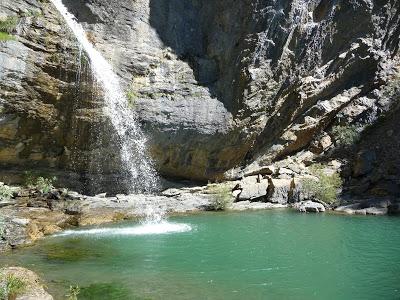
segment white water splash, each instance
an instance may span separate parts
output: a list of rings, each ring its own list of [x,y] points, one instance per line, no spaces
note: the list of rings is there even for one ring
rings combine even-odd
[[[123,164],[122,168],[129,174],[129,186],[130,192],[150,192],[156,190],[158,185],[158,178],[150,160],[147,154],[146,143],[146,139],[138,125],[135,113],[129,108],[127,98],[121,88],[118,76],[114,72],[111,65],[107,61],[94,47],[87,38],[85,31],[63,4],[61,0],[50,0],[60,13],[78,41],[80,46],[85,52],[89,58],[94,78],[98,82],[104,93],[105,106],[104,110],[106,114],[110,119],[113,126],[118,137],[121,159]]]
[[[54,236],[86,236],[91,235],[102,236],[129,235],[133,236],[142,235],[156,235],[178,233],[188,232],[192,230],[191,226],[187,224],[171,223],[166,221],[162,221],[157,223],[146,223],[139,225],[131,227],[119,228],[99,228],[83,230],[67,230]]]

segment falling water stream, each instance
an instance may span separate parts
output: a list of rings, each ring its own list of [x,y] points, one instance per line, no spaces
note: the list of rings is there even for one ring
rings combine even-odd
[[[118,140],[122,165],[122,171],[127,173],[128,188],[130,192],[145,193],[152,192],[157,188],[158,182],[158,178],[150,160],[146,153],[146,138],[138,125],[135,113],[129,108],[127,98],[120,85],[118,76],[115,74],[111,65],[91,43],[88,39],[83,28],[60,0],[50,0],[60,13],[71,30],[79,43],[80,48],[86,53],[90,62],[93,75],[103,91],[105,104],[104,111],[109,118],[114,129]]]
[[[130,192],[137,193],[148,193],[156,190],[158,185],[158,178],[150,159],[147,155],[146,142],[146,138],[137,123],[137,118],[134,112],[129,108],[127,99],[121,87],[118,76],[114,72],[112,67],[99,51],[95,49],[87,37],[83,28],[60,0],[50,0],[60,13],[78,41],[81,55],[83,50],[86,54],[89,60],[94,79],[96,80],[103,92],[105,101],[104,112],[109,118],[117,136],[120,150],[120,154],[122,161],[122,169],[127,175],[129,184],[128,188]],[[143,208],[144,221],[140,224],[131,228],[124,229],[123,234],[161,234],[173,232],[181,232],[190,230],[191,226],[184,224],[175,224],[167,222],[164,217],[165,212],[160,209],[150,204]],[[102,229],[83,231],[87,235],[96,235],[104,233]],[[117,230],[105,231],[108,234],[122,234]],[[71,231],[64,234],[74,234],[77,232]]]

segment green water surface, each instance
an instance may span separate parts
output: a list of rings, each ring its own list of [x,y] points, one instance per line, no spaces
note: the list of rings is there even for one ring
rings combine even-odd
[[[31,247],[0,257],[0,265],[20,265],[38,272],[47,282],[49,291],[58,299],[64,299],[70,285],[79,285],[81,289],[78,299],[316,299],[400,299],[400,218],[391,217],[344,216],[329,214],[301,214],[288,211],[266,211],[238,213],[211,213],[173,218],[169,221],[189,224],[193,228],[189,232],[160,235],[123,236],[105,235],[51,237]],[[129,227],[137,224],[125,223],[117,226]]]

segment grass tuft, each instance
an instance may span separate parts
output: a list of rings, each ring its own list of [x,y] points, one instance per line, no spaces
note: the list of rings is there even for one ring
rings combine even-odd
[[[26,282],[22,279],[18,277],[13,274],[9,274],[5,276],[4,275],[0,275],[0,298],[1,300],[12,299],[16,299],[16,298],[19,294],[23,293],[26,288]]]
[[[9,34],[10,33],[2,32],[0,30],[0,41],[8,41],[15,40],[15,37]]]

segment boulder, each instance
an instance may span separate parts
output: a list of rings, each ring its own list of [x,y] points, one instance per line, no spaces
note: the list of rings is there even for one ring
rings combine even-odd
[[[296,187],[297,183],[294,178],[286,179],[273,179],[269,176],[267,179],[269,183],[267,193],[267,201],[272,203],[276,203],[285,204],[291,202],[295,202],[299,195]]]
[[[295,207],[301,212],[314,212],[316,213],[321,212],[325,212],[325,206],[320,203],[315,202],[311,201],[307,201],[303,202],[297,203]]]
[[[44,285],[38,275],[31,271],[27,269],[19,267],[10,267],[6,268],[0,269],[0,274],[3,274],[5,276],[12,275],[19,279],[23,281],[25,285],[25,287],[17,296],[16,300],[53,300],[53,297],[45,290]]]
[[[278,175],[293,175],[294,173],[291,169],[283,167],[282,167],[278,169]]]
[[[258,174],[263,175],[271,175],[275,173],[276,172],[276,168],[274,166],[270,165],[271,166],[265,166],[251,167],[246,170],[244,174],[245,177],[249,176],[258,175]]]
[[[371,215],[384,215],[388,214],[388,208],[376,207],[371,207],[364,209],[366,210],[366,214]]]
[[[249,176],[251,177],[246,177],[239,183],[239,187],[235,190],[240,189],[241,191],[239,195],[238,193],[237,200],[239,201],[243,201],[248,200],[253,201],[262,200],[266,200],[268,184],[268,180],[264,179],[260,176]]]
[[[350,214],[373,215],[385,215],[391,213],[395,213],[397,203],[392,203],[392,200],[388,199],[366,199],[356,203],[340,206],[334,209],[338,212],[342,212]]]

